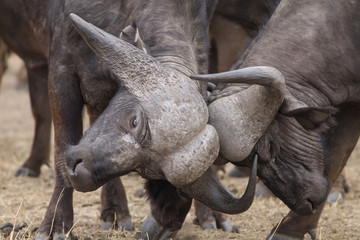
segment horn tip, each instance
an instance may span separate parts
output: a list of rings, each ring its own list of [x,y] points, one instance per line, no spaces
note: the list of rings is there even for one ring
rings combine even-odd
[[[70,13],[69,17],[77,31],[85,29],[89,27],[91,25],[79,16],[73,13]]]
[[[73,13],[71,13],[70,12],[69,17],[73,22],[77,22],[80,18],[81,19],[79,16]]]

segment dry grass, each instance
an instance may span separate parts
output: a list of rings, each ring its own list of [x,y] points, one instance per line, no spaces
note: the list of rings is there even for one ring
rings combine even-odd
[[[12,73],[8,72],[2,84],[0,98],[0,225],[8,222],[24,226],[18,231],[13,231],[6,234],[0,232],[0,239],[25,239],[34,236],[33,230],[38,227],[44,215],[53,190],[52,169],[44,166],[40,178],[15,178],[14,174],[16,170],[28,156],[32,141],[34,124],[31,114],[27,89],[16,89],[17,83]],[[140,231],[142,224],[149,212],[149,205],[145,198],[135,197],[135,191],[143,186],[144,180],[136,174],[130,174],[122,178],[128,194],[129,206],[135,228],[134,233],[124,233],[117,231],[106,231],[101,229],[101,223],[99,219],[100,199],[99,190],[88,193],[74,193],[74,199],[75,225],[73,231],[74,235],[81,239],[88,237],[92,239],[133,239],[136,232]],[[240,234],[211,230],[204,231],[192,223],[195,217],[193,209],[189,214],[182,229],[178,234],[177,239],[185,240],[194,239],[203,240],[224,239],[264,239],[273,227],[277,225],[289,210],[282,202],[276,199],[256,199],[250,210],[242,214],[229,217],[232,223],[240,227]],[[351,186],[350,193],[346,195],[345,203],[341,205],[326,206],[319,224],[319,234],[322,239],[360,239],[360,186],[358,177],[360,170],[360,145],[353,154],[349,161],[346,173]],[[223,182],[233,192],[241,193],[245,189],[246,180],[224,177]],[[306,239],[310,239],[308,235]]]

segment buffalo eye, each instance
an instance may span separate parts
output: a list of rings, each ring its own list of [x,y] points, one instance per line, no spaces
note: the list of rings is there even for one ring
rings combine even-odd
[[[138,124],[138,122],[135,116],[131,121],[130,123],[131,127],[132,128],[136,128]]]

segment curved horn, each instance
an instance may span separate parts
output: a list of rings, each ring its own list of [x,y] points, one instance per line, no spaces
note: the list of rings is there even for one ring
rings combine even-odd
[[[220,145],[220,154],[225,158],[233,162],[239,162],[246,158],[251,152],[258,139],[262,136],[278,111],[285,95],[285,81],[283,76],[276,68],[261,66],[259,67],[250,67],[222,73],[205,75],[199,75],[191,76],[192,79],[222,83],[228,82],[235,83],[244,83],[251,84],[249,88],[239,90],[236,85],[232,84],[226,86],[223,91],[233,93],[217,97],[209,106],[209,124],[214,126],[219,135]]]
[[[212,74],[196,75],[192,75],[189,77],[195,80],[210,82],[215,83],[242,83],[255,84],[273,87],[278,89],[284,92],[284,79],[280,71],[275,68],[266,66],[258,66],[256,67],[251,67],[225,72]]]
[[[144,82],[144,78],[149,75],[154,77],[154,74],[160,75],[164,72],[161,65],[157,60],[140,49],[127,42],[120,39],[87,22],[75,14],[71,13],[70,18],[72,21],[75,28],[94,52],[100,57],[124,85],[127,88],[132,92],[142,90],[140,91],[146,92],[145,84],[149,84],[153,80],[148,78]]]
[[[229,214],[236,214],[244,212],[251,206],[254,197],[256,184],[257,167],[257,163],[258,157],[256,153],[255,155],[251,172],[249,179],[248,185],[242,197],[238,198],[225,188],[214,175],[210,169],[198,179],[192,184],[181,189],[184,192],[189,196],[201,202],[212,209],[221,212]]]

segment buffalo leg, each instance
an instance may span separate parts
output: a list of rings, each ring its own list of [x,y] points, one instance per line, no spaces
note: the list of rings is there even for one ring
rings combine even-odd
[[[101,211],[101,219],[103,222],[103,228],[108,229],[118,227],[120,230],[133,231],[133,225],[131,222],[131,218],[128,207],[128,203],[124,187],[122,183],[120,178],[114,178],[104,185],[102,189],[101,196],[101,204],[102,202]]]
[[[345,196],[346,195],[344,194],[349,192],[349,185],[346,179],[344,168],[343,170],[337,179],[329,195],[328,196],[327,201],[331,203],[337,203],[341,204],[343,201]]]
[[[41,164],[47,163],[49,159],[50,149],[51,116],[49,99],[48,96],[48,66],[46,62],[34,67],[26,67],[28,75],[30,96],[32,111],[35,122],[35,131],[31,153],[28,158],[20,168],[16,171],[15,176],[23,175],[33,177],[37,177],[40,173]]]
[[[68,234],[73,224],[73,211],[72,200],[73,188],[69,188],[67,182],[64,171],[64,153],[66,148],[69,144],[74,145],[77,143],[82,135],[82,114],[83,102],[79,86],[78,80],[73,72],[66,66],[55,66],[50,67],[49,80],[49,92],[52,114],[54,122],[55,136],[55,188],[44,218],[38,230],[36,238],[38,240],[48,239],[52,236],[53,239],[64,239],[66,234]]]
[[[195,214],[200,226],[204,229],[215,229],[220,228],[224,231],[228,232],[232,231],[237,233],[239,229],[237,227],[233,227],[227,218],[226,214],[220,212],[214,211],[202,203],[195,200],[194,202]],[[213,165],[212,164],[211,169],[215,175],[218,175],[219,170],[220,171],[225,171],[224,169],[224,165]]]
[[[142,238],[147,240],[166,239],[174,237],[179,229],[181,228],[186,216],[190,209],[192,201],[192,199],[185,195],[179,192],[177,188],[172,185],[167,181],[163,180],[148,180],[145,187],[147,191],[151,207],[151,215],[148,216],[143,225],[142,230]]]
[[[267,239],[277,240],[294,239],[292,240],[299,239],[303,239],[305,234],[309,233],[312,239],[313,240],[317,239],[317,225],[325,203],[323,203],[315,213],[310,215],[305,216],[303,215],[299,215],[292,211],[290,211],[287,215],[281,222],[279,225],[274,227]]]
[[[239,232],[239,228],[231,225],[226,214],[220,212],[214,211],[205,205],[195,200],[194,202],[195,214],[200,226],[204,229],[215,229],[220,228],[224,231],[229,232]]]
[[[40,240],[51,239],[58,240],[65,239],[65,235],[68,234],[73,224],[73,211],[72,200],[73,188],[64,188],[64,187],[59,178],[57,178],[56,181],[54,192],[44,218],[39,228],[37,233],[36,240]]]
[[[194,201],[195,214],[198,222],[202,229],[216,229],[217,227],[215,216],[213,214],[212,210],[205,205],[195,200]]]

